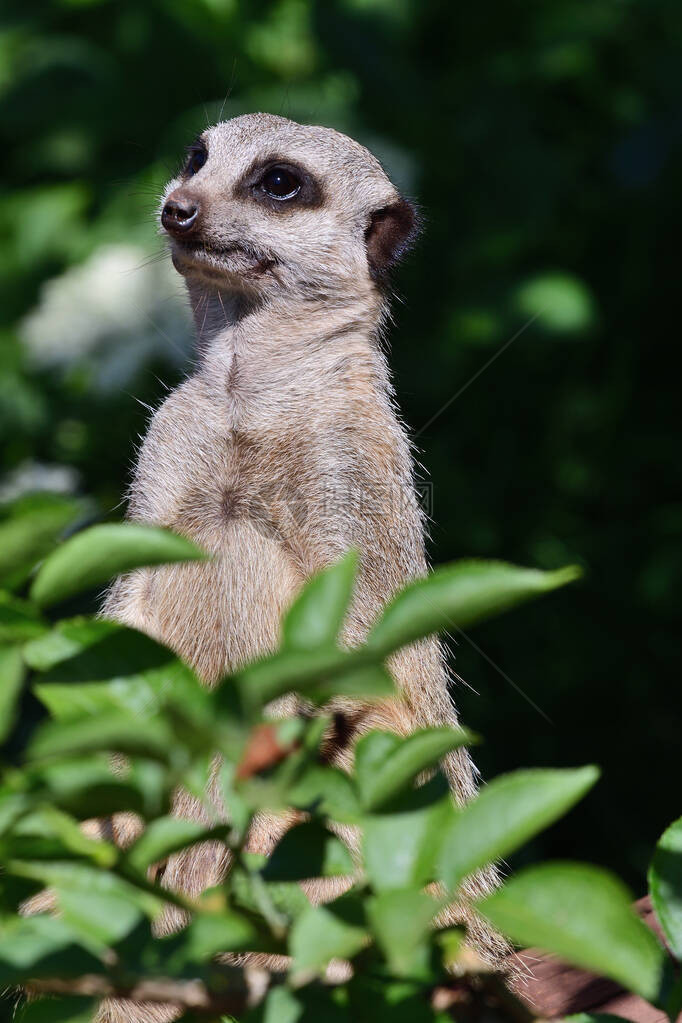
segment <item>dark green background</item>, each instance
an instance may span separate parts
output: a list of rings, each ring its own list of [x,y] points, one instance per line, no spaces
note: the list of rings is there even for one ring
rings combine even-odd
[[[200,0],[33,3],[6,2],[0,46],[1,130],[5,176],[0,199],[1,251],[0,425],[5,473],[28,462],[73,465],[104,514],[112,514],[126,481],[133,447],[148,414],[141,403],[157,404],[182,369],[158,353],[121,386],[105,392],[93,385],[101,350],[65,368],[32,369],[21,341],[21,320],[40,300],[40,285],[108,244],[134,239],[160,252],[153,225],[154,196],[196,132],[219,115],[262,109],[341,128],[372,147],[425,212],[426,234],[401,274],[391,350],[399,397],[433,484],[432,554],[435,562],[465,556],[498,557],[546,568],[578,560],[588,571],[585,583],[484,627],[458,643],[457,670],[475,691],[461,686],[457,698],[466,722],[487,737],[478,755],[485,776],[521,765],[602,764],[605,777],[585,803],[523,855],[577,857],[613,866],[641,893],[647,859],[658,833],[679,813],[680,711],[676,618],[682,523],[678,422],[680,191],[682,164],[682,5],[674,0],[498,0],[469,4],[399,0],[285,0],[276,3]],[[423,429],[443,405],[461,389],[455,401]]]

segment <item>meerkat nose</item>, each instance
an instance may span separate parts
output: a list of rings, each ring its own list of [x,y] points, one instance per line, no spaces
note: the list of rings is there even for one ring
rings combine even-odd
[[[170,234],[178,236],[187,234],[193,229],[197,222],[200,208],[197,200],[186,195],[179,191],[174,191],[169,197],[163,208],[161,216],[161,222],[163,226]]]

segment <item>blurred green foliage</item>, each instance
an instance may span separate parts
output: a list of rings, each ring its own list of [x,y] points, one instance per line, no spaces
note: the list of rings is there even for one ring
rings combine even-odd
[[[489,4],[453,5],[440,0],[152,0],[144,5],[127,0],[5,0],[0,38],[0,122],[4,171],[0,202],[0,432],[6,497],[51,473],[67,488],[78,478],[108,514],[124,492],[132,450],[149,412],[186,366],[188,332],[179,305],[150,301],[164,275],[152,214],[160,186],[177,165],[183,147],[206,122],[259,108],[338,127],[375,149],[403,190],[420,200],[427,221],[423,241],[400,277],[392,351],[399,396],[434,487],[432,554],[437,562],[463,555],[507,558],[549,569],[576,559],[590,571],[580,597],[568,591],[519,624],[514,616],[486,626],[475,639],[457,636],[457,670],[470,685],[456,694],[465,719],[488,737],[477,757],[487,776],[525,764],[601,762],[606,781],[569,822],[538,841],[531,853],[587,856],[617,868],[641,892],[648,851],[665,824],[679,809],[663,780],[677,775],[680,709],[675,618],[682,557],[676,373],[679,214],[678,184],[682,167],[681,6],[674,0],[552,0],[491,0]]]
[[[333,764],[327,743],[347,715],[329,711],[329,700],[357,693],[360,677],[364,700],[383,699],[395,693],[385,660],[402,647],[456,621],[468,628],[576,580],[575,565],[547,573],[494,561],[458,561],[408,585],[385,606],[363,644],[349,651],[339,643],[354,588],[358,557],[353,550],[309,581],[283,617],[280,648],[226,676],[209,690],[169,649],[123,624],[85,616],[54,621],[63,599],[127,570],[205,558],[200,548],[167,530],[130,523],[98,524],[59,541],[66,507],[53,500],[24,498],[0,525],[0,542],[17,538],[0,571],[0,979],[6,994],[19,984],[32,995],[13,1016],[20,1023],[78,1023],[101,1018],[96,1002],[104,996],[175,1003],[180,1023],[223,1020],[352,1023],[373,1019],[421,1023],[486,1019],[492,1023],[532,1022],[537,1014],[478,953],[468,942],[473,916],[450,911],[461,899],[514,942],[538,947],[620,983],[677,1021],[682,987],[663,946],[632,909],[629,890],[608,871],[583,863],[554,861],[530,867],[498,886],[474,873],[512,852],[570,810],[599,779],[597,767],[513,771],[494,780],[464,806],[454,804],[442,759],[477,739],[461,726],[426,727],[405,736],[372,728],[357,738],[349,774]],[[651,899],[670,949],[677,954],[682,941],[682,817],[665,830],[650,866]],[[133,812],[144,828],[123,848],[114,844],[106,826],[97,837],[82,830],[93,812]],[[258,816],[294,813],[268,855],[248,848]],[[277,721],[265,705],[293,689],[306,700],[307,708]],[[276,954],[264,984],[249,987],[249,953]],[[175,817],[173,795],[181,787],[201,805],[201,820]],[[28,734],[22,706],[30,696],[44,704],[49,716]],[[198,897],[183,884],[209,863],[222,865]],[[306,881],[326,886],[321,905],[298,885]],[[348,975],[329,977],[330,965],[348,959]],[[43,900],[46,885],[57,914]],[[620,1017],[585,1016],[587,1023]],[[157,1016],[147,1008],[134,1018]]]

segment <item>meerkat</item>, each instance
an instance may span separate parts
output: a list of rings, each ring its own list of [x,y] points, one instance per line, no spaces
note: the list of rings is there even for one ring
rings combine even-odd
[[[409,581],[426,573],[424,518],[416,493],[410,441],[398,414],[383,342],[389,315],[389,275],[418,233],[415,209],[394,187],[379,161],[362,145],[330,128],[302,125],[278,116],[254,113],[209,127],[190,147],[182,172],[168,184],[161,202],[160,222],[176,269],[185,279],[197,334],[197,367],[154,414],[139,453],[130,492],[129,517],[134,521],[167,527],[195,541],[213,557],[210,561],[135,571],[114,583],[102,612],[167,644],[209,684],[278,646],[281,618],[306,580],[354,547],[359,552],[359,574],[342,641],[352,647],[361,642],[387,602]],[[389,662],[401,698],[365,706],[354,717],[358,734],[372,727],[403,733],[428,725],[458,724],[449,689],[450,678],[442,644],[434,637],[404,648]],[[194,894],[221,879],[226,868],[224,855],[209,845],[171,859],[162,883]],[[475,769],[467,751],[449,755],[443,765],[456,800],[467,801],[476,791]],[[268,854],[288,824],[268,817],[255,825],[249,848]],[[176,812],[201,817],[201,805],[182,796]],[[121,842],[130,840],[134,823],[119,824]],[[336,761],[347,767],[353,751],[340,749]],[[490,872],[473,883],[481,889],[495,882]]]

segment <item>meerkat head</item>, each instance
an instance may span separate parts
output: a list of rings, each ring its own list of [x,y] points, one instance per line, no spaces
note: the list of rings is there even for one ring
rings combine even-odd
[[[263,298],[280,293],[310,297],[339,295],[363,285],[375,289],[408,248],[416,233],[416,216],[412,205],[402,198],[376,158],[357,142],[329,128],[304,126],[278,116],[255,114],[235,118],[208,129],[190,146],[183,171],[168,184],[161,205],[161,226],[170,238],[174,266],[190,283],[260,294]]]

